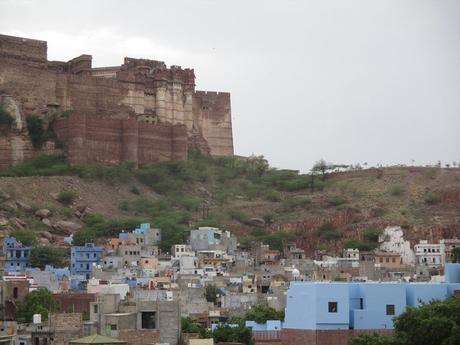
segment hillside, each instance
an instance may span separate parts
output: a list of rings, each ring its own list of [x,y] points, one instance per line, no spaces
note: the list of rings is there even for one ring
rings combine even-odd
[[[63,245],[63,237],[74,231],[77,243],[93,239],[100,241],[142,221],[148,221],[163,229],[164,239],[162,246],[166,251],[172,243],[183,240],[191,227],[205,225],[224,227],[236,233],[243,244],[253,239],[261,239],[279,248],[284,242],[294,240],[311,254],[316,248],[338,253],[343,246],[356,246],[366,249],[375,247],[376,236],[386,225],[399,225],[404,228],[406,237],[415,243],[420,239],[437,240],[443,237],[457,237],[460,233],[460,169],[426,168],[416,167],[371,169],[314,176],[300,175],[295,171],[273,169],[261,158],[211,157],[193,154],[186,162],[168,162],[147,166],[135,171],[129,164],[116,167],[107,167],[92,165],[69,167],[61,157],[43,156],[0,173],[0,227],[3,236],[25,230],[35,235],[32,239],[35,243]],[[51,216],[35,215],[38,209],[51,210]]]

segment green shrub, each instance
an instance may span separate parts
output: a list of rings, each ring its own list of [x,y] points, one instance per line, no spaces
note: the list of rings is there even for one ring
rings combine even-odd
[[[363,233],[363,238],[368,242],[377,242],[379,241],[379,237],[382,233],[383,232],[381,229],[369,228],[370,229],[366,229]]]
[[[428,168],[424,170],[423,175],[426,179],[434,179],[436,177],[438,169],[434,168]]]
[[[281,193],[275,190],[266,190],[264,193],[264,198],[269,201],[273,202],[277,202],[281,201]]]
[[[291,212],[296,210],[297,209],[303,208],[311,204],[311,200],[307,197],[295,196],[297,197],[292,197],[288,198],[282,202],[280,209],[281,212]]]
[[[66,164],[63,156],[55,155],[38,155],[32,159],[21,163],[13,167],[0,171],[0,176],[22,177],[25,176],[57,176],[72,175],[73,173],[71,168]]]
[[[140,195],[140,191],[139,190],[136,186],[132,186],[130,189],[131,193],[135,194],[136,195]]]
[[[36,241],[36,237],[35,233],[29,230],[15,230],[9,235],[15,238],[23,244],[23,245],[28,246],[34,245]]]
[[[266,305],[259,304],[247,311],[244,317],[245,320],[255,321],[255,322],[260,324],[265,323],[269,320],[279,320],[283,321],[285,317],[283,310],[279,311],[273,308]]]
[[[342,236],[340,232],[330,223],[323,223],[315,232],[317,236],[324,240],[328,241],[340,239]]]
[[[337,196],[333,196],[328,200],[328,204],[331,206],[338,206],[346,203],[347,201],[343,197]]]
[[[397,197],[401,196],[405,194],[405,190],[404,186],[400,185],[395,185],[391,187],[390,186],[389,193],[390,191],[390,195]]]
[[[63,191],[58,194],[57,200],[61,203],[65,205],[71,205],[77,196],[75,192],[69,191]]]
[[[35,148],[41,148],[45,141],[45,131],[43,127],[43,120],[37,116],[33,115],[29,115],[26,119],[27,127],[32,143]]]
[[[61,117],[65,118],[69,118],[71,116],[74,111],[74,109],[69,109],[67,110],[66,110],[61,113]]]
[[[236,220],[242,223],[243,223],[247,222],[249,218],[247,214],[244,212],[240,210],[234,209],[232,209],[228,211],[228,213],[231,219]]]
[[[424,202],[428,205],[432,205],[437,204],[440,200],[440,195],[434,192],[427,192],[424,198]]]
[[[362,242],[354,240],[349,240],[345,242],[344,247],[345,248],[357,249],[361,251],[371,251],[378,247],[378,243],[372,242]]]

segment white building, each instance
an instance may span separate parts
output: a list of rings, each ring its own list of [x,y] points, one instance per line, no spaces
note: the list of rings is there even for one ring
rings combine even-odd
[[[176,244],[171,247],[171,254],[172,258],[179,258],[182,256],[195,256],[195,254],[190,245],[182,244]]]
[[[359,261],[359,250],[357,249],[347,248],[343,250],[343,258],[346,258],[347,260],[354,261]]]
[[[416,244],[414,247],[416,259],[416,264],[436,268],[442,266],[444,261],[444,254],[441,247],[441,244],[435,244],[429,243],[425,240],[420,240],[419,244]]]
[[[411,265],[415,265],[415,256],[413,251],[410,246],[410,242],[404,239],[403,229],[399,226],[390,226],[385,228],[383,234],[379,236],[380,250],[382,251],[399,253],[401,256],[402,264]]]

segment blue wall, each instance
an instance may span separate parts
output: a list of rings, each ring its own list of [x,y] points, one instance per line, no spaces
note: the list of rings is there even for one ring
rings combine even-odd
[[[349,329],[349,311],[350,305],[349,292],[349,288],[347,284],[337,283],[319,283],[291,282],[291,286],[288,292],[286,314],[284,327],[298,329]],[[337,303],[337,312],[329,312],[329,302],[333,302]]]
[[[418,307],[421,302],[427,303],[434,299],[443,300],[453,295],[456,290],[460,291],[460,264],[446,264],[446,275],[448,271],[450,276],[446,278],[446,283],[378,283],[374,282],[358,283],[318,282],[291,282],[287,295],[287,304],[283,328],[296,329],[316,329],[320,330],[333,329],[394,329],[392,319],[405,311],[407,307]],[[328,309],[328,302],[337,302],[337,312],[331,313]]]
[[[399,315],[405,311],[406,307],[406,290],[404,284],[390,283],[368,283],[364,284],[350,284],[357,285],[358,299],[354,304],[353,308],[350,313],[350,327],[354,329],[393,329],[393,323],[392,318]],[[393,310],[389,310],[390,314],[387,314],[387,306],[394,310],[394,314],[391,313]],[[362,299],[362,310],[361,307],[361,297]]]
[[[6,256],[4,270],[7,272],[24,272],[26,268],[31,267],[30,263],[31,251],[31,247],[24,246],[13,237],[8,237],[4,239],[3,246],[3,254]]]
[[[98,264],[102,258],[103,248],[95,245],[91,243],[86,243],[85,246],[73,246],[71,249],[71,264],[70,271],[72,275],[83,275],[88,279],[91,277],[93,264]]]

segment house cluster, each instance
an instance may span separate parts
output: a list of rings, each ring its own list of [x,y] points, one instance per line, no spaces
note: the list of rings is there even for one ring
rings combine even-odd
[[[387,227],[379,237],[379,246],[373,251],[364,251],[353,248],[343,249],[342,257],[329,256],[318,250],[313,261],[315,266],[310,272],[306,272],[305,280],[322,281],[400,281],[425,282],[437,279],[444,274],[445,264],[457,262],[459,258],[455,258],[455,248],[459,248],[460,255],[460,239],[442,239],[437,243],[431,243],[426,240],[421,240],[412,247],[409,241],[404,239],[403,230],[399,227]]]
[[[213,339],[199,339],[198,334],[185,334],[180,327],[183,317],[210,330],[227,323],[233,316],[241,316],[256,305],[266,305],[279,311],[285,311],[285,321],[270,320],[263,324],[247,321],[257,344],[271,343],[282,344],[303,343],[295,339],[316,339],[304,344],[322,345],[320,334],[338,338],[337,345],[353,332],[374,331],[391,332],[393,327],[392,318],[400,314],[409,306],[417,306],[420,302],[446,298],[460,292],[460,266],[448,263],[454,260],[454,248],[460,245],[460,240],[442,240],[437,245],[422,241],[412,249],[409,242],[404,240],[401,228],[387,228],[382,235],[379,248],[371,252],[364,252],[354,248],[344,249],[342,257],[329,256],[319,250],[312,259],[293,243],[286,243],[280,251],[258,241],[243,247],[229,231],[212,227],[201,227],[190,231],[187,242],[175,244],[166,252],[160,250],[161,230],[142,223],[138,228],[122,232],[102,243],[87,243],[81,246],[71,246],[69,267],[57,268],[48,265],[42,268],[32,267],[33,249],[10,237],[4,239],[1,255],[4,274],[0,283],[1,312],[3,325],[0,329],[2,342],[12,345],[63,345],[85,343],[138,345],[145,344],[196,345],[213,344]],[[48,320],[43,320],[38,313],[29,324],[17,323],[16,312],[28,293],[45,287],[58,302],[58,309],[52,312]]]

